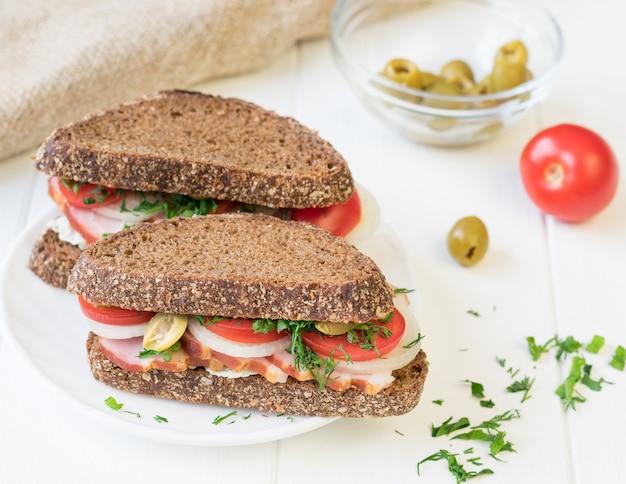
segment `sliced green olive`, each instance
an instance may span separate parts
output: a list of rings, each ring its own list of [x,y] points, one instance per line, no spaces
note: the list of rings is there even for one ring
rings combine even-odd
[[[422,87],[423,89],[427,89],[429,85],[441,80],[442,79],[438,76],[430,72],[424,71],[422,71],[421,74]]]
[[[440,76],[444,81],[457,87],[463,93],[469,92],[474,85],[474,75],[469,65],[465,62],[461,60],[454,60],[444,65],[440,72]]]
[[[144,331],[143,346],[147,349],[158,351],[163,351],[169,348],[173,345],[181,338],[187,327],[187,316],[183,315],[163,313],[156,313],[150,321]]]
[[[447,237],[447,244],[448,250],[452,257],[463,266],[472,266],[482,260],[487,251],[489,244],[489,239],[488,232],[485,225],[480,218],[473,216],[468,216],[462,218],[456,222],[450,230]]]
[[[495,63],[503,61],[510,64],[515,64],[526,65],[528,58],[528,53],[525,44],[519,40],[515,40],[505,44],[496,52]]]
[[[470,93],[472,95],[482,95],[492,93],[493,89],[491,79],[491,75],[485,77],[471,88]]]
[[[449,82],[459,76],[462,76],[474,82],[474,75],[470,67],[465,61],[459,60],[454,60],[444,65],[441,70],[440,75],[443,79]]]
[[[337,323],[331,322],[324,321],[315,323],[315,328],[322,333],[328,335],[339,335],[347,333],[352,329],[356,328],[358,323]]]
[[[438,80],[427,86],[424,90],[428,92],[444,95],[455,96],[462,94],[461,90],[456,86],[448,83],[442,80]]]
[[[491,78],[491,85],[494,92],[498,92],[511,89],[529,80],[532,76],[524,64],[510,63],[502,61],[498,61],[494,65],[490,78]]]
[[[422,88],[421,74],[417,66],[412,62],[406,59],[398,58],[389,61],[385,66],[382,73],[384,76],[396,82],[411,88],[420,89]]]

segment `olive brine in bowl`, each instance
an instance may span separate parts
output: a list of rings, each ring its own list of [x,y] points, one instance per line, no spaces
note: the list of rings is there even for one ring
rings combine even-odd
[[[331,36],[335,61],[362,103],[375,117],[404,135],[421,143],[443,146],[465,145],[487,140],[517,122],[534,106],[548,96],[554,87],[563,50],[563,39],[558,25],[551,15],[533,0],[338,0],[331,21]]]

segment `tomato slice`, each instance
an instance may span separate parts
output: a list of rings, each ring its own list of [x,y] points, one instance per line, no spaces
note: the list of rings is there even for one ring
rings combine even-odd
[[[360,221],[362,212],[361,201],[358,192],[355,190],[349,199],[344,203],[336,204],[326,207],[321,208],[317,207],[313,208],[297,209],[293,209],[291,213],[292,220],[299,221],[306,221],[314,224],[332,233],[337,236],[344,237],[354,229]]]
[[[217,206],[216,210],[213,213],[217,214],[234,212],[239,210],[241,206],[241,202],[229,201],[220,201],[216,200]]]
[[[75,207],[83,208],[100,206],[104,206],[119,201],[122,195],[118,190],[94,184],[78,182],[64,179],[59,179],[59,187],[60,191],[65,198],[67,203]]]
[[[93,305],[80,296],[78,297],[81,310],[86,317],[100,323],[118,326],[126,326],[149,322],[156,312],[128,310],[114,307]]]
[[[211,317],[205,317],[205,327],[214,333],[228,340],[243,343],[264,343],[276,341],[282,339],[284,335],[275,330],[269,331],[267,333],[259,332],[255,332],[252,326],[254,321],[252,319],[236,318],[225,318],[213,322]]]
[[[381,326],[391,334],[387,337],[380,334],[372,336],[372,342],[376,349],[365,348],[359,343],[349,342],[347,334],[333,336],[325,335],[316,331],[310,332],[302,333],[302,340],[307,346],[320,355],[324,357],[328,357],[332,356],[335,360],[345,360],[348,358],[353,361],[367,361],[379,358],[391,352],[397,345],[404,333],[406,325],[403,315],[395,308],[393,314],[389,321],[385,323],[375,323]]]

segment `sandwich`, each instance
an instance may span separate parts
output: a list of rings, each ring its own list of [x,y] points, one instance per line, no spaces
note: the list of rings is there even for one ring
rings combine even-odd
[[[299,223],[261,214],[236,213],[161,220],[137,225],[86,246],[69,276],[67,289],[76,296],[88,324],[87,354],[94,379],[119,390],[179,401],[306,416],[383,417],[408,413],[418,404],[428,370],[417,323],[409,308],[406,291],[394,290],[374,261],[349,242],[309,223]]]
[[[69,271],[86,245],[137,223],[165,218],[240,211],[264,213],[286,219],[312,222],[338,235],[350,238],[353,242],[374,231],[379,219],[375,202],[358,192],[345,159],[324,139],[292,118],[282,116],[240,99],[219,97],[190,91],[173,90],[159,92],[92,115],[54,131],[39,148],[35,160],[35,168],[49,175],[48,192],[64,215],[55,219],[34,247],[29,266],[43,280],[55,286],[65,287]]]

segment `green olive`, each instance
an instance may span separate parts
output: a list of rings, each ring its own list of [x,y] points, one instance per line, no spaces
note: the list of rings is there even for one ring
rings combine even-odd
[[[315,322],[315,328],[322,333],[328,335],[340,335],[346,333],[357,326],[357,323],[338,323],[323,321]]]
[[[462,93],[468,93],[474,84],[474,75],[469,65],[465,62],[461,60],[454,60],[444,65],[441,70],[440,75],[441,78],[448,83],[458,87]]]
[[[437,81],[441,80],[442,79],[438,76],[430,72],[424,71],[422,71],[421,74],[422,87],[423,89],[427,89],[429,85],[430,85]]]
[[[526,65],[528,58],[528,53],[525,44],[519,40],[515,40],[505,44],[496,52],[495,63],[502,61],[511,64],[515,64]]]
[[[489,75],[484,78],[473,86],[470,91],[470,95],[482,95],[492,93],[493,91],[491,76]]]
[[[430,129],[437,131],[445,131],[450,129],[457,125],[457,119],[449,117],[436,117],[431,119],[427,124]]]
[[[436,80],[436,81],[427,86],[424,90],[428,92],[444,95],[453,96],[457,96],[463,93],[461,91],[457,86],[448,83],[442,80]]]
[[[448,251],[457,262],[464,266],[472,266],[482,260],[487,251],[489,243],[489,236],[485,225],[480,218],[473,216],[468,216],[458,220],[450,230],[447,237],[447,241]]]
[[[406,59],[397,58],[391,60],[386,64],[382,73],[384,76],[396,82],[411,88],[418,89],[422,88],[421,74],[417,66],[412,62]]]
[[[525,82],[532,77],[525,65],[516,63],[510,63],[502,61],[498,61],[494,65],[490,78],[491,78],[491,85],[494,92],[498,92],[511,89]]]
[[[460,60],[454,60],[444,65],[441,70],[440,75],[443,79],[449,82],[453,79],[459,76],[462,76],[474,82],[474,76],[472,70],[468,64],[464,61]]]

